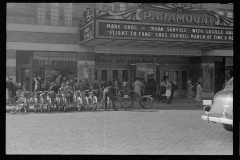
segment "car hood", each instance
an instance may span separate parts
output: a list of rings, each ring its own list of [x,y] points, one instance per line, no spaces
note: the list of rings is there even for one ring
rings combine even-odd
[[[210,116],[216,117],[220,118],[223,117],[223,112],[225,111],[227,114],[227,118],[229,119],[233,119],[233,91],[231,90],[223,90],[221,91],[220,91],[215,94],[213,104],[210,111]],[[223,105],[229,105],[229,107],[223,107]]]

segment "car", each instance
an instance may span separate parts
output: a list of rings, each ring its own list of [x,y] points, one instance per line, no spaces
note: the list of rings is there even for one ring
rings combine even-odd
[[[227,83],[223,90],[220,91],[215,94],[213,100],[203,100],[205,115],[202,115],[202,120],[205,120],[209,122],[217,123],[221,123],[226,130],[229,131],[233,131],[233,76]]]

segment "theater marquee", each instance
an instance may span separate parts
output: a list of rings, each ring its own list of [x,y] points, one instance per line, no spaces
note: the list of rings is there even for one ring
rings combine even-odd
[[[95,39],[132,39],[136,40],[167,41],[201,42],[212,43],[233,43],[233,19],[220,15],[214,12],[203,9],[193,8],[188,7],[182,4],[168,4],[164,5],[156,5],[140,6],[140,8],[130,10],[116,13],[110,10],[106,11],[100,11],[96,9],[88,14],[86,14],[85,20],[80,23],[80,44],[89,41],[94,38]]]
[[[145,24],[129,22],[120,21],[114,22],[115,21],[96,20],[96,38],[108,38],[127,39],[131,39],[154,40],[158,40],[181,41],[202,42],[225,43],[233,43],[233,30],[224,28],[212,28],[185,26],[177,26],[161,24]]]

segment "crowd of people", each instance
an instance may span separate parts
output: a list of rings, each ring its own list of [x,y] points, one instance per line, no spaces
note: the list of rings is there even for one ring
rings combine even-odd
[[[172,99],[174,91],[175,85],[168,77],[164,77],[163,81],[158,84],[157,85],[153,77],[149,77],[147,84],[144,78],[136,77],[134,82],[130,85],[128,78],[119,79],[115,79],[111,78],[107,83],[99,83],[97,79],[92,83],[87,79],[78,80],[77,78],[73,78],[67,79],[67,77],[63,77],[62,79],[58,78],[54,81],[50,83],[47,79],[43,80],[39,75],[38,77],[34,77],[33,89],[32,92],[43,91],[53,91],[54,93],[58,93],[58,91],[68,91],[66,90],[74,91],[79,90],[83,91],[84,90],[96,90],[98,100],[100,101],[103,95],[104,88],[110,87],[114,88],[116,94],[120,90],[124,90],[124,94],[128,94],[131,89],[137,94],[139,98],[145,95],[152,95],[152,97],[159,96],[159,100],[161,100],[162,95],[166,95],[167,97]],[[188,84],[188,90],[187,95],[188,99],[188,103],[190,103],[190,99],[197,103],[197,107],[199,107],[199,103],[202,101],[201,95],[203,90],[200,82],[196,82],[196,86],[193,86],[191,81],[189,79]],[[21,84],[16,82],[14,84],[11,77],[7,77],[6,82],[6,99],[10,98],[15,97],[18,92],[26,90],[26,83]],[[194,99],[194,89],[196,91],[196,95]]]

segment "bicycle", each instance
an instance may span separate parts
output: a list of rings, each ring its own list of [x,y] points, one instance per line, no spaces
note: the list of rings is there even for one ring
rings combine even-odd
[[[54,92],[52,91],[50,92],[48,92],[46,97],[47,101],[47,102],[48,108],[47,106],[49,113],[53,110],[54,110],[55,102],[55,98],[56,96]]]
[[[81,110],[83,104],[82,93],[80,91],[76,91],[74,95],[75,106],[77,107],[78,111],[82,111]]]
[[[71,107],[69,106],[73,104],[73,107],[74,105],[74,91],[68,90],[64,93],[66,93],[66,104],[68,111],[70,111]],[[74,110],[74,107],[73,108],[72,106],[72,110]],[[73,99],[73,103],[72,102]]]
[[[56,107],[59,112],[62,110],[60,109],[64,107],[62,96],[63,95],[59,92],[56,96],[55,101]]]
[[[34,107],[35,113],[37,113],[37,109],[41,109],[40,102],[40,95],[42,92],[41,91],[38,91],[33,93],[34,95],[32,98],[33,105]]]
[[[86,91],[82,91],[80,95],[80,96],[82,100],[81,101],[81,108],[83,107],[85,110],[86,112],[88,109],[89,104],[88,95],[88,90],[84,90]],[[79,110],[81,111],[81,109]]]
[[[130,90],[128,95],[124,95],[121,101],[121,106],[126,109],[131,108],[134,103],[134,97],[136,96],[136,92],[135,92],[132,90]],[[153,100],[152,95],[143,95],[145,96],[141,96],[139,102],[142,108],[146,109],[151,108],[153,104]]]
[[[19,101],[20,96],[16,96],[13,98],[6,99],[6,106],[10,106],[11,108],[11,109],[10,113],[14,114],[18,112],[21,113],[21,112],[23,108],[24,107],[20,106],[20,99]],[[15,100],[16,99],[18,100]]]
[[[6,105],[13,107],[11,108],[11,112],[10,113],[14,114],[18,112],[21,113],[22,110],[23,112],[23,108],[26,115],[27,111],[28,107],[29,109],[29,100],[28,96],[29,92],[28,91],[24,91],[20,94],[22,95],[16,96],[13,98],[7,99],[6,101]]]
[[[50,113],[51,109],[49,105],[48,106],[47,94],[48,96],[48,91],[41,92],[40,90],[41,95],[40,93],[40,100],[39,104],[41,112],[42,114],[43,110],[44,109],[48,110],[48,113]]]
[[[69,102],[70,102],[69,98],[70,100],[69,96],[69,92],[64,91],[61,93],[62,97],[62,104],[64,112],[66,112],[68,110],[69,112]]]
[[[92,103],[93,107],[92,105],[91,109],[96,110],[97,108],[97,102],[98,102],[96,94],[97,90],[93,90],[87,94],[89,95],[87,98],[89,103]]]
[[[123,90],[119,90],[118,94],[117,92],[115,96],[114,95],[114,100],[117,101],[122,101],[122,99],[124,96],[124,91]],[[111,102],[110,101],[108,96],[107,103],[108,108],[112,108]],[[105,104],[105,99],[103,96],[101,102],[102,108],[103,108]]]

